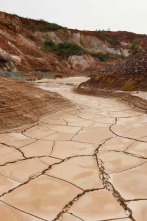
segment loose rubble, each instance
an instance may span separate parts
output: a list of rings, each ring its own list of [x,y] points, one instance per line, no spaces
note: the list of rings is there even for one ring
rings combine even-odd
[[[88,82],[82,84],[82,86],[88,87],[88,86],[100,89],[119,90],[129,91],[136,90],[143,91],[147,91],[147,50],[143,50],[131,56],[124,61],[117,62],[116,64],[112,65],[108,68],[99,73],[95,77],[91,78]]]

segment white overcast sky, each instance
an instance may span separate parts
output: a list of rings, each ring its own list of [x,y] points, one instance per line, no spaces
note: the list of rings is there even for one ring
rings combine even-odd
[[[122,30],[130,31],[138,33],[147,34],[147,0],[0,0],[0,11],[17,14],[21,16],[26,17],[38,19],[42,19],[65,26],[71,28],[85,30],[94,30],[98,29],[103,30],[107,30],[108,28],[113,31]]]

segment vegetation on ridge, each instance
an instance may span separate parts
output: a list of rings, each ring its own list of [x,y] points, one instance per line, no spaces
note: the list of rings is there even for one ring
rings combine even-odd
[[[100,61],[105,62],[109,61],[110,60],[122,58],[122,56],[111,55],[110,53],[106,53],[96,52],[98,53],[91,52],[74,43],[70,43],[66,42],[57,44],[53,41],[51,40],[46,40],[44,43],[44,51],[47,52],[57,52],[64,55],[68,56],[77,55],[88,54],[99,59]]]
[[[31,29],[33,32],[38,31],[45,31],[49,30],[54,31],[62,29],[66,29],[66,27],[61,26],[55,23],[46,23],[48,24],[40,25],[41,24],[30,25],[28,26],[27,24],[27,28]]]
[[[60,53],[68,56],[73,55],[81,55],[85,53],[86,53],[88,52],[81,47],[76,44],[72,43],[67,43],[67,42],[56,44],[54,41],[50,40],[46,40],[44,43],[44,49],[47,53],[48,51],[53,52],[58,52]]]

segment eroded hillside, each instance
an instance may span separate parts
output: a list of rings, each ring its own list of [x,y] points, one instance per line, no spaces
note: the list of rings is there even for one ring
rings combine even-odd
[[[147,47],[147,35],[139,35],[127,32],[91,31],[83,31],[67,29],[56,24],[49,23],[42,20],[38,21],[35,20],[22,18],[15,15],[11,15],[6,13],[0,12],[0,69],[7,71],[11,71],[15,72],[17,71],[25,73],[29,77],[34,75],[34,72],[63,74],[82,73],[95,73],[99,71],[109,64],[110,62],[129,55],[130,47],[133,41],[137,39],[141,43],[140,47],[143,48]]]

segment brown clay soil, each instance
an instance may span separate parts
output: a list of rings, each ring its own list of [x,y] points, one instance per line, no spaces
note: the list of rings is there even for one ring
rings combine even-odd
[[[12,80],[0,77],[0,132],[7,129],[17,128],[22,126],[31,124],[36,122],[42,114],[50,113],[57,110],[59,107],[61,108],[67,105],[70,105],[68,101],[56,93],[55,93],[44,91],[40,89],[33,86],[33,84],[23,81],[16,80]]]
[[[147,117],[146,112],[129,103],[123,102],[119,97],[112,98],[108,98],[77,94],[71,90],[74,84],[73,79],[58,79],[41,82],[37,85],[46,90],[57,92],[74,103],[73,107],[60,109],[55,113],[41,117],[38,122],[38,125],[20,132],[0,133],[0,216],[3,221],[80,221],[147,221]]]
[[[147,95],[145,92],[144,96],[145,96],[144,98],[142,94],[142,97],[141,97],[139,92],[130,93],[130,92],[115,91],[105,90],[98,89],[91,87],[86,87],[82,86],[74,88],[74,91],[77,93],[93,96],[108,98],[118,98],[122,100],[132,104],[139,108],[144,110],[147,111],[147,98],[146,100]]]

